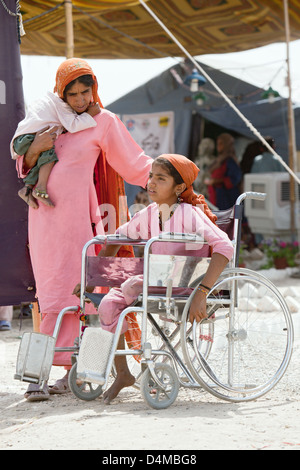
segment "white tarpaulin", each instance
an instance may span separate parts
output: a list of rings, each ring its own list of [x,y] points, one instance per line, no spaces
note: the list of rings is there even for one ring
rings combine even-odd
[[[174,111],[168,111],[166,112],[161,112],[146,114],[127,114],[122,116],[122,120],[135,141],[139,144],[146,154],[154,158],[164,153],[174,153]]]

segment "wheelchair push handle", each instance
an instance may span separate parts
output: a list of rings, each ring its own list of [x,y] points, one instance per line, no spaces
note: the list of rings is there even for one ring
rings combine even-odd
[[[266,199],[266,193],[254,192],[244,192],[237,198],[236,205],[240,205],[245,199],[249,199],[260,200],[262,201]]]
[[[258,200],[265,200],[266,198],[266,193],[252,192],[247,192],[246,195],[247,195],[246,198]]]

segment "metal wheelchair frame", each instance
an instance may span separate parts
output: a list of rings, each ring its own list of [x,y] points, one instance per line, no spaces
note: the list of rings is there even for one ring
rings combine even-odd
[[[142,359],[140,364],[133,359],[140,370],[137,381],[142,395],[148,405],[157,409],[169,407],[176,399],[180,386],[204,389],[218,398],[233,402],[248,401],[258,398],[272,389],[283,376],[288,366],[292,352],[293,338],[293,327],[290,313],[284,299],[274,285],[262,275],[248,269],[238,267],[238,258],[241,234],[241,223],[243,215],[243,203],[246,198],[264,199],[266,195],[258,193],[243,193],[237,200],[231,215],[232,242],[234,246],[234,255],[229,268],[225,269],[207,297],[208,319],[196,324],[190,325],[188,321],[189,308],[197,287],[201,281],[201,276],[190,282],[188,286],[192,293],[187,297],[176,297],[172,290],[172,283],[168,281],[163,295],[149,293],[150,277],[151,249],[153,244],[162,242],[177,243],[203,243],[203,238],[189,234],[165,234],[146,240],[132,240],[114,235],[104,236],[97,236],[85,244],[82,253],[80,308],[81,314],[85,313],[85,303],[88,297],[85,288],[87,280],[87,253],[90,245],[108,243],[112,244],[144,246],[143,275],[143,291],[137,302],[124,309],[121,314],[107,354],[108,359],[101,377],[95,372],[77,374],[77,367],[81,352],[81,337],[74,346],[65,348],[55,348],[55,351],[73,351],[73,365],[69,378],[69,384],[74,395],[83,400],[92,400],[101,395],[107,386],[113,367],[115,355],[138,356]],[[141,346],[137,349],[118,350],[117,347],[124,319],[131,311],[140,316]],[[258,289],[264,289],[274,311],[269,316],[263,313],[252,314],[252,303],[258,299],[251,294]],[[274,348],[279,341],[280,337],[280,348],[274,372],[272,367],[269,375],[267,360],[269,353],[265,354],[262,347]],[[64,315],[68,312],[78,312],[78,307],[71,306],[63,309],[58,316],[53,337],[57,338]],[[166,333],[154,316],[163,311],[163,316],[172,326],[170,334]],[[154,329],[161,344],[156,349],[149,340],[149,329]],[[18,373],[18,379],[42,383],[47,377],[31,378],[24,373]],[[248,308],[241,307],[240,292],[248,287]],[[279,326],[276,332],[276,340],[273,344],[273,333],[269,332],[272,314]],[[238,357],[243,347],[250,353],[250,359]],[[265,369],[263,364],[261,377],[258,361],[266,362]],[[264,323],[268,326],[265,333],[259,331]],[[180,339],[175,345],[171,342],[180,334]],[[259,325],[258,329],[252,328],[255,322]],[[244,363],[250,360],[250,367]],[[78,385],[78,377],[83,381]],[[249,370],[253,372],[251,380]],[[178,315],[178,304],[181,311]],[[154,314],[151,309],[155,305]]]

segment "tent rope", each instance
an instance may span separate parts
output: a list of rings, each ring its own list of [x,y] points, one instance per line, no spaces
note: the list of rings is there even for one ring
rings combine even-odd
[[[184,53],[190,60],[195,66],[205,77],[224,99],[229,105],[238,115],[242,119],[246,125],[253,133],[276,158],[300,186],[300,180],[298,177],[286,163],[269,144],[260,133],[253,125],[240,111],[223,91],[213,80],[197,62],[194,58],[184,47],[177,39],[173,34],[164,24],[143,0],[139,0],[140,3],[148,12],[155,20],[165,31]]]
[[[52,12],[63,6],[65,3],[66,2],[61,2],[61,3],[42,13],[31,18],[24,20],[24,24],[28,23],[37,19],[43,16],[47,15]]]

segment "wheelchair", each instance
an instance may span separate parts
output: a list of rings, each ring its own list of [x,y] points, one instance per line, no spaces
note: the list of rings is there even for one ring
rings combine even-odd
[[[77,343],[71,348],[73,365],[69,375],[69,386],[75,397],[88,401],[99,397],[107,387],[114,370],[114,356],[126,355],[131,372],[136,378],[136,385],[147,405],[155,409],[167,408],[176,400],[180,387],[203,390],[220,399],[231,402],[243,402],[257,399],[270,391],[279,381],[286,371],[291,357],[293,345],[293,326],[290,312],[284,298],[274,284],[260,273],[238,266],[244,202],[246,198],[264,199],[265,195],[260,193],[242,193],[231,210],[216,212],[218,226],[229,235],[234,247],[234,256],[207,296],[207,318],[199,323],[189,323],[189,307],[208,266],[209,258],[202,257],[153,254],[152,248],[155,243],[182,243],[195,246],[203,243],[203,239],[195,234],[164,233],[149,240],[134,240],[114,235],[96,236],[85,245],[82,252],[82,263],[80,304],[81,326]],[[142,292],[134,303],[122,311],[114,335],[99,328],[84,327],[86,301],[92,301],[97,307],[105,294],[86,292],[86,286],[119,287],[130,275],[143,274]],[[87,255],[90,245],[104,245],[102,244],[144,246],[144,256],[140,258],[104,258]],[[117,347],[124,319],[133,318],[136,341],[127,340],[127,349],[119,351]],[[78,307],[66,307],[59,314],[53,337],[57,337],[64,314],[71,311],[78,312]]]

